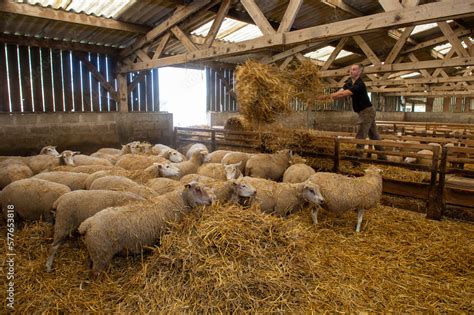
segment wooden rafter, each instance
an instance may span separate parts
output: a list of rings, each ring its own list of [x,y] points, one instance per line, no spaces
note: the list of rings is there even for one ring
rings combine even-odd
[[[352,37],[356,43],[362,50],[369,60],[374,64],[380,64],[381,62],[380,60],[373,51],[370,47],[361,36],[357,35],[356,35]]]
[[[414,28],[414,26],[409,26],[404,29],[400,37],[397,41],[394,46],[385,60],[385,63],[387,64],[393,63],[400,53],[403,47],[407,41],[412,32]]]
[[[331,65],[341,51],[348,40],[348,37],[346,37],[341,39],[326,61],[321,68],[321,70],[328,70]]]
[[[303,2],[303,0],[290,0],[289,4],[281,21],[278,29],[278,33],[282,33],[290,31],[297,15],[301,6]]]
[[[189,38],[178,26],[175,26],[171,28],[171,31],[175,36],[183,45],[186,49],[190,52],[198,50],[198,48]]]
[[[270,24],[265,16],[255,2],[255,0],[241,0],[241,2],[244,7],[248,13],[251,17],[255,24],[259,27],[260,31],[264,34],[275,34],[276,32],[272,26]]]
[[[452,46],[455,50],[459,57],[467,57],[470,55],[469,54],[462,44],[458,37],[455,34],[447,22],[443,21],[441,21],[437,23],[439,27]]]
[[[152,59],[156,59],[160,58],[171,36],[171,32],[170,34],[169,32],[164,35],[161,38],[159,42],[159,43],[155,49]]]
[[[150,43],[163,34],[168,31],[172,27],[176,25],[196,12],[209,4],[212,0],[197,0],[186,6],[179,6],[170,17],[163,22],[158,25],[148,32],[129,47],[125,48],[119,56],[124,57],[128,56],[137,50]]]
[[[135,24],[122,22],[112,19],[94,16],[82,13],[78,13],[56,9],[47,8],[23,3],[18,3],[11,1],[0,1],[0,12],[15,14],[57,21],[65,23],[77,24],[90,27],[97,27],[107,29],[141,34],[145,34],[149,29],[148,27]]]
[[[364,71],[366,74],[373,73],[398,72],[396,71],[416,71],[422,69],[428,69],[445,68],[463,66],[474,65],[474,57],[462,58],[453,58],[446,60],[434,60],[414,62],[410,62],[394,64],[390,64],[386,65],[382,64],[368,67],[366,67]],[[346,74],[348,70],[348,67],[336,70],[330,70],[322,71],[319,73],[321,77],[329,77],[342,76]]]
[[[379,2],[383,9],[388,12],[389,11],[399,10],[403,8],[402,4],[398,1],[400,0],[379,0]]]
[[[170,57],[165,57],[145,63],[138,63],[120,68],[121,72],[137,71],[144,69],[209,59],[221,58],[249,53],[265,49],[287,45],[296,45],[311,42],[330,40],[359,34],[363,32],[368,32],[390,28],[396,28],[436,21],[470,16],[474,15],[472,8],[474,4],[474,0],[452,0],[447,2],[435,2],[416,7],[382,13],[316,26],[294,31],[263,36],[258,38],[237,43],[227,44],[217,47],[203,49]]]
[[[135,76],[133,80],[127,87],[127,89],[128,93],[129,93],[134,90],[139,83],[144,79],[146,75],[149,71],[150,70],[144,70],[146,71],[142,71],[137,75]]]
[[[204,45],[207,48],[211,47],[224,20],[226,16],[231,4],[231,0],[223,0],[216,15],[209,31],[206,37]]]

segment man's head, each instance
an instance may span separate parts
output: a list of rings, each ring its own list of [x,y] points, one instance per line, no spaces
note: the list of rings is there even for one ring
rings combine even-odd
[[[350,68],[349,73],[351,77],[351,78],[356,79],[361,76],[364,68],[362,64],[352,64]]]

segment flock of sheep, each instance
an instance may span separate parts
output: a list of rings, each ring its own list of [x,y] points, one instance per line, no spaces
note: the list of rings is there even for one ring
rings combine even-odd
[[[337,174],[315,171],[294,156],[290,150],[282,150],[272,154],[253,154],[235,151],[218,150],[211,152],[202,144],[191,144],[177,150],[164,145],[132,142],[119,149],[103,148],[90,155],[68,150],[59,153],[54,146],[44,147],[38,155],[28,157],[0,156],[0,201],[5,219],[7,219],[7,209],[15,208],[15,222],[19,227],[23,221],[45,220],[54,223],[54,237],[46,264],[47,271],[52,271],[54,258],[59,248],[76,230],[82,235],[88,251],[93,274],[98,275],[110,262],[113,256],[121,252],[134,253],[140,252],[144,247],[154,245],[171,224],[179,221],[195,207],[215,203],[238,203],[244,206],[257,204],[264,213],[286,216],[310,204],[312,220],[316,224],[319,207],[339,213],[351,210],[358,210],[356,232],[360,231],[364,211],[375,206],[380,200],[382,192],[382,177],[378,169],[369,167],[364,177],[352,178]]]

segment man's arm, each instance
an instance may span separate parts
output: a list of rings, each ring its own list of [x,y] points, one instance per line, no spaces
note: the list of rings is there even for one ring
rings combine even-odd
[[[342,98],[353,95],[352,91],[351,91],[348,89],[341,89],[336,92],[328,95],[321,95],[316,98],[317,100],[332,99],[337,99]]]

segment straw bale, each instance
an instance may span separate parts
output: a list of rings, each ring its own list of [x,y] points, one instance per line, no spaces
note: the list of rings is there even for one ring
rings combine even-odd
[[[88,252],[81,243],[66,243],[57,259],[57,267],[54,273],[44,273],[44,265],[53,236],[51,226],[41,222],[31,223],[15,234],[15,308],[18,313],[86,313],[96,312],[131,313],[158,312],[164,313],[245,312],[259,313],[352,312],[441,313],[473,313],[474,283],[472,268],[474,261],[474,225],[447,220],[439,221],[426,220],[422,214],[384,206],[380,206],[366,213],[362,232],[357,235],[353,232],[353,223],[344,216],[354,217],[352,212],[339,218],[328,212],[320,212],[319,226],[313,227],[309,211],[304,211],[285,219],[263,214],[258,209],[216,205],[188,217],[169,234],[161,238],[161,247],[153,247],[151,254],[115,258],[106,275],[94,281],[88,280],[88,269],[85,263]],[[6,242],[0,242],[0,251],[6,252]]]

